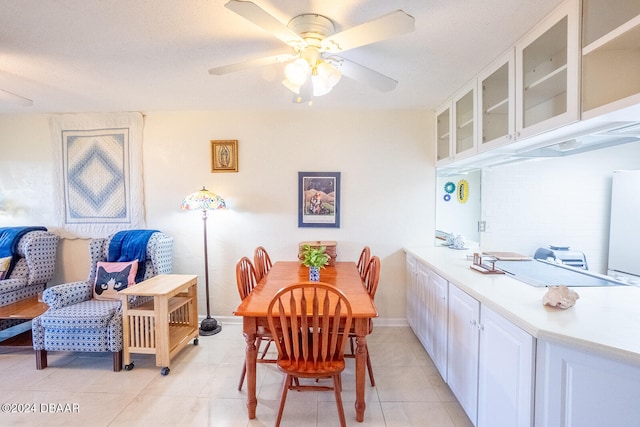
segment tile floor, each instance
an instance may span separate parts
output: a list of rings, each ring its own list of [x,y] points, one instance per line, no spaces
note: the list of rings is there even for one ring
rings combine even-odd
[[[152,355],[132,355],[136,367],[130,371],[112,372],[111,354],[67,353],[49,353],[49,368],[36,371],[33,351],[28,348],[0,348],[0,401],[3,405],[0,414],[0,425],[40,426],[231,426],[273,426],[277,413],[283,375],[271,364],[258,364],[258,396],[257,419],[248,420],[245,406],[246,392],[236,390],[244,357],[244,341],[239,324],[223,324],[223,331],[215,336],[201,337],[198,346],[189,345],[172,360],[170,375],[162,377]],[[472,425],[409,327],[376,327],[368,340],[377,387],[371,387],[367,377],[365,421],[361,424],[355,421],[354,359],[348,359],[347,368],[343,374],[343,398],[347,424],[351,426],[379,426],[462,427]],[[289,392],[281,426],[338,426],[339,422],[332,392]]]

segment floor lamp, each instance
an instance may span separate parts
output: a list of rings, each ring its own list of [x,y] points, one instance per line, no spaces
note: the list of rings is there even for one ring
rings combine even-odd
[[[201,210],[204,228],[204,250],[205,272],[206,299],[207,317],[201,323],[199,332],[201,336],[207,336],[216,334],[222,330],[221,325],[210,315],[209,286],[208,260],[207,243],[207,211],[227,208],[226,207],[225,201],[219,196],[209,191],[204,186],[201,190],[187,196],[181,204],[181,208],[185,210]]]

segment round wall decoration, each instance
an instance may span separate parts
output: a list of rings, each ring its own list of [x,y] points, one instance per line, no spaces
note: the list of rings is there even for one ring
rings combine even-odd
[[[449,202],[451,199],[451,195],[449,194],[445,194],[444,197],[443,196],[445,202]]]
[[[446,193],[451,194],[454,192],[456,187],[454,183],[450,181],[445,184],[444,189]]]
[[[469,185],[467,181],[465,180],[461,180],[458,182],[457,197],[458,201],[461,203],[466,203],[468,199],[469,195]]]

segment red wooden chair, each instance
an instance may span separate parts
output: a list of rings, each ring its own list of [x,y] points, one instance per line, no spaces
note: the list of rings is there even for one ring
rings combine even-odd
[[[236,263],[236,278],[239,295],[243,301],[253,290],[257,283],[255,270],[249,258],[247,257],[243,257]],[[273,339],[271,333],[267,330],[261,328],[257,331],[256,338],[256,342],[257,352],[260,353],[260,347],[263,341],[266,341],[266,345],[261,355],[257,360],[258,363],[275,363],[275,359],[266,358],[268,350]],[[246,360],[243,366],[241,376],[237,390],[241,390],[246,374]]]
[[[341,426],[346,426],[345,418],[341,395],[341,374],[345,367],[344,349],[348,336],[342,333],[343,328],[350,329],[352,321],[352,313],[350,304],[345,295],[334,286],[320,282],[301,282],[281,289],[270,302],[267,313],[268,326],[274,335],[278,353],[277,367],[287,375],[283,385],[280,406],[275,426],[280,426],[288,390],[304,391],[333,390],[340,420]],[[317,384],[303,385],[298,382],[299,378],[319,379],[332,378],[333,386],[322,386]]]
[[[380,273],[380,259],[376,256],[372,256],[367,267],[363,284],[372,300],[374,300],[378,285]],[[344,356],[352,359],[355,355],[354,341],[356,336],[353,326],[348,333],[351,353]],[[367,368],[371,385],[375,387],[375,381],[372,368],[368,347],[366,347],[367,353]],[[369,319],[369,335],[373,329],[373,321]]]
[[[370,259],[370,248],[366,245],[361,252],[357,265],[358,270],[362,279],[363,279],[364,281],[367,270]]]
[[[259,282],[268,272],[272,268],[272,263],[270,258],[265,248],[259,245],[254,252],[254,265],[256,273],[256,280]]]

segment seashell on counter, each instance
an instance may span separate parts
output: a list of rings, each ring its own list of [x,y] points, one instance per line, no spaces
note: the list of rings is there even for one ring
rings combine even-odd
[[[543,297],[543,304],[564,309],[568,308],[573,306],[579,297],[578,293],[564,285],[558,286],[548,286],[548,291]]]

